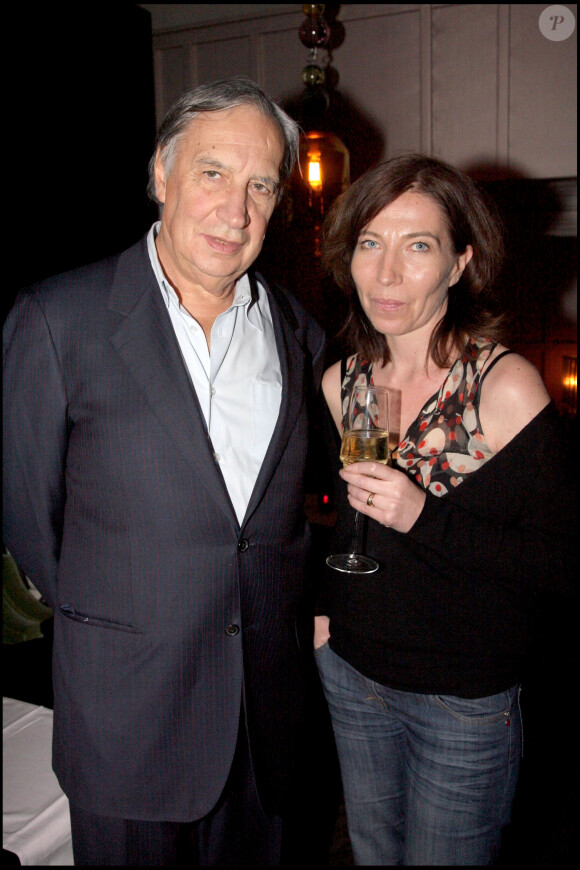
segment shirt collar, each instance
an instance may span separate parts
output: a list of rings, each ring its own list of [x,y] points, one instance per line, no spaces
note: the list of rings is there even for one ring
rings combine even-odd
[[[258,282],[251,282],[246,272],[236,283],[234,298],[228,311],[234,308],[244,308],[246,317],[250,324],[261,331],[263,330],[262,319],[262,314],[260,310],[260,298],[265,291]],[[163,298],[168,309],[173,302],[180,309],[180,302],[176,292],[164,275],[158,256],[155,243],[155,239],[161,227],[161,221],[156,221],[152,226],[147,237],[147,245],[149,257],[154,274],[162,293]]]

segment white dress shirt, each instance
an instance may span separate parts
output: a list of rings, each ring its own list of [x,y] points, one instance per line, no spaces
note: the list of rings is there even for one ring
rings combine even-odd
[[[241,524],[279,414],[282,390],[282,378],[268,298],[264,288],[258,284],[258,298],[253,300],[249,278],[245,275],[237,281],[232,306],[217,317],[212,327],[210,351],[202,328],[181,303],[176,292],[165,277],[156,251],[155,238],[161,225],[157,221],[148,234],[148,249],[152,267],[162,292],[181,351],[205,418],[214,452],[214,458],[221,470],[238,520]]]

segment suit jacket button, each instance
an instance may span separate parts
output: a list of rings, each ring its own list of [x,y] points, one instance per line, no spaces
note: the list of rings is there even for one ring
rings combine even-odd
[[[249,547],[249,542],[247,539],[243,538],[238,541],[238,545],[237,547],[239,552],[242,553],[246,551]]]
[[[231,636],[236,636],[239,632],[239,628],[236,624],[231,624],[226,627],[225,631],[226,635]]]

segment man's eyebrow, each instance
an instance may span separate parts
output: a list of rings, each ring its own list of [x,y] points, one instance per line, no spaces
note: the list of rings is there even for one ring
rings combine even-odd
[[[220,161],[208,155],[197,155],[195,162],[197,165],[211,167],[228,171],[228,166]],[[253,176],[254,179],[268,185],[272,185],[276,189],[280,186],[280,179],[269,176]]]
[[[257,176],[258,180],[261,180],[266,182],[270,182],[276,186],[280,184],[280,178],[278,177],[264,176]]]
[[[195,159],[195,163],[199,165],[210,166],[221,169],[227,169],[226,165],[214,158],[207,155],[198,155]]]

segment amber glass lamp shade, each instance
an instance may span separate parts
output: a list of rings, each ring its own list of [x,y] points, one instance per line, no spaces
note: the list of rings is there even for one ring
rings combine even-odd
[[[577,359],[568,356],[564,356],[563,361],[564,372],[563,379],[563,394],[562,399],[565,411],[569,414],[577,415]]]
[[[321,195],[326,208],[341,193],[350,185],[350,162],[348,150],[342,141],[334,134],[329,132],[311,131],[301,137],[300,150],[300,165],[302,178],[312,193]]]

